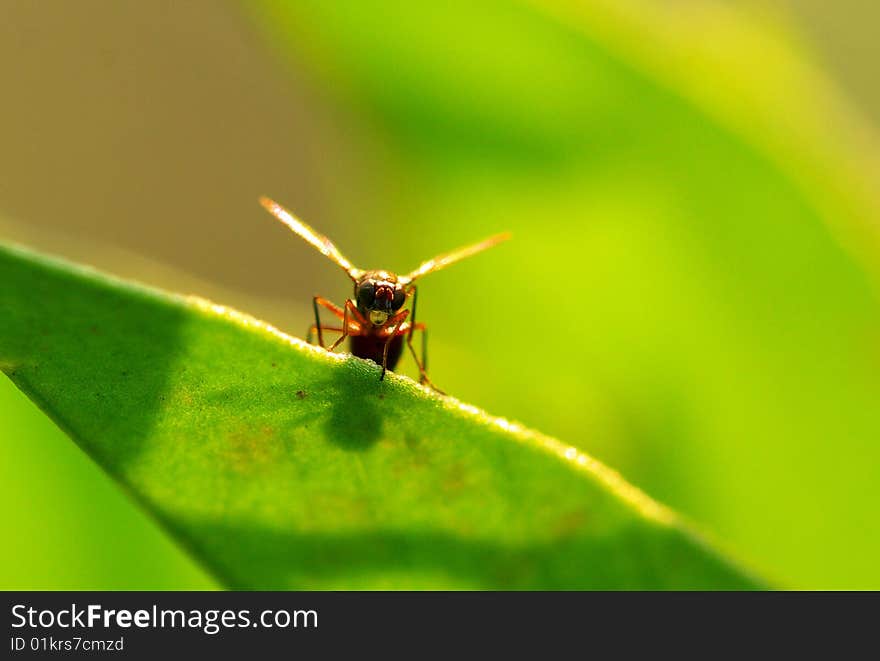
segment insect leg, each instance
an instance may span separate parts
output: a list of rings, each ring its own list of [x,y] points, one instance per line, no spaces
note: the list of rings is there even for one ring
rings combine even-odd
[[[425,325],[421,323],[416,322],[417,296],[417,285],[412,285],[413,298],[412,309],[412,317],[406,339],[407,345],[420,372],[420,383],[429,385],[433,389],[441,394],[445,394],[431,382],[427,374],[427,334]],[[422,333],[422,358],[420,362],[412,343],[412,340],[415,330],[420,330]]]
[[[430,379],[427,374],[427,336],[426,327],[422,322],[411,326],[407,334],[406,341],[407,345],[420,372],[420,383],[427,385],[440,394],[446,394],[436,386]],[[420,360],[413,344],[412,335],[415,330],[421,331],[422,335],[422,359]]]
[[[321,347],[324,348],[322,329],[318,306],[317,302],[319,297],[315,296],[313,299],[313,307],[315,318],[315,324],[309,328],[307,335],[307,342],[312,345],[312,330],[313,328],[317,329],[318,340]]]
[[[416,318],[417,296],[417,286],[412,284],[411,290],[413,294],[412,312],[412,316],[410,322],[410,329],[408,334],[408,338],[411,339],[416,325]]]
[[[383,349],[382,370],[379,381],[383,380],[387,369],[387,358],[391,342],[397,336],[400,329],[411,312],[407,309],[400,312],[389,319],[386,332],[387,336]]]
[[[309,330],[307,334],[307,342],[312,344],[312,334],[313,330],[317,331],[319,343],[322,348],[325,348],[322,331],[325,327],[322,326],[319,314],[319,305],[324,307],[329,310],[335,315],[341,319],[343,318],[343,311],[337,306],[323,297],[317,296],[313,296],[313,307],[315,318],[315,324]]]
[[[353,327],[358,331],[360,330],[360,324],[356,321],[350,319],[352,318],[357,319],[361,317],[356,308],[351,300],[346,300],[345,307],[342,316],[343,322],[341,335],[327,350],[334,351],[339,344],[350,334]]]
[[[420,371],[420,384],[427,380],[426,369],[426,334],[424,324],[418,324],[416,321],[417,299],[417,286],[413,285],[411,289],[413,293],[412,314],[409,330],[406,340],[407,344]],[[412,337],[418,326],[422,333],[422,344],[422,361],[419,360],[412,346]]]
[[[309,327],[307,338],[307,342],[311,344],[312,342],[312,336],[319,330],[319,326],[313,325]],[[339,327],[321,325],[320,330],[324,331],[343,332],[343,329]]]
[[[422,367],[426,376],[427,364],[427,332],[425,324],[420,324],[420,329],[422,332]]]
[[[330,311],[337,317],[342,320],[344,314],[343,309],[333,303],[325,298],[320,296],[316,296],[312,298],[316,305],[319,305],[324,307]]]

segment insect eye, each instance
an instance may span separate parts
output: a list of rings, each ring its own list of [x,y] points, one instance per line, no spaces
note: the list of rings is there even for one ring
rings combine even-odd
[[[357,290],[357,300],[358,306],[371,307],[375,300],[374,282],[368,281],[360,284]]]
[[[405,291],[401,288],[395,290],[393,297],[392,304],[392,309],[397,310],[401,308],[405,302],[406,296]]]

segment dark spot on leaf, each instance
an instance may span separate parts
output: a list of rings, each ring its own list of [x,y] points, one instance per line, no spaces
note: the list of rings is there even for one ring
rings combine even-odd
[[[556,534],[561,537],[569,537],[575,534],[589,523],[589,515],[586,509],[581,509],[576,511],[570,512],[560,517],[557,523],[554,527]]]
[[[448,471],[443,482],[443,486],[446,491],[457,491],[466,486],[466,471],[460,462],[456,462]]]

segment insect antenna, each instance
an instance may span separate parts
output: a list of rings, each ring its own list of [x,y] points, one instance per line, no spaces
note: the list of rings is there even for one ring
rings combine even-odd
[[[400,283],[406,285],[429,273],[440,270],[456,262],[479,253],[509,239],[511,235],[505,232],[488,238],[478,243],[463,247],[437,256],[422,263],[417,269],[399,279]]]
[[[261,205],[278,220],[343,269],[353,281],[357,281],[366,271],[356,268],[327,237],[321,234],[299,219],[281,205],[266,197],[260,197],[259,200]]]

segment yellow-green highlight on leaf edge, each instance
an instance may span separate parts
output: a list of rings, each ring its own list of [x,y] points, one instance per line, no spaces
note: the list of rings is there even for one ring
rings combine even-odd
[[[349,356],[328,354],[247,315],[199,299],[167,295],[16,248],[0,247],[0,363],[7,375],[226,587],[251,589],[543,589],[744,589],[762,584],[715,551],[676,516],[579,450],[450,398],[441,397],[396,374],[380,383],[378,366]]]

